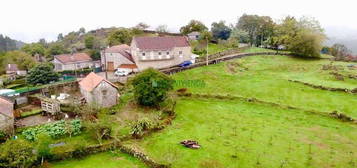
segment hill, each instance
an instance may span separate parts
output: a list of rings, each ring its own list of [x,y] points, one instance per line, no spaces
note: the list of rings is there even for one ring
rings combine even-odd
[[[0,35],[0,51],[6,52],[7,51],[15,50],[19,49],[24,45],[26,44],[23,42],[12,39],[10,37],[2,35],[1,33]]]

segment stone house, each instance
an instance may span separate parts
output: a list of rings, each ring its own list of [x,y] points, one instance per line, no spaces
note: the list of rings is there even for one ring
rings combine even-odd
[[[55,65],[55,71],[73,70],[77,70],[85,68],[91,68],[96,66],[96,62],[92,60],[92,59],[88,54],[84,53],[75,53],[73,54],[66,54],[58,55],[54,56],[53,64]]]
[[[113,46],[102,51],[101,54],[101,65],[107,69],[109,71],[114,71],[118,68],[123,68],[127,69],[127,68],[132,70],[133,71],[137,71],[137,68],[133,59],[130,52],[130,46],[129,46],[125,44],[121,44],[123,45],[119,45]]]
[[[178,65],[183,62],[192,60],[193,54],[192,54],[190,45],[187,37],[181,36],[165,36],[161,37],[134,37],[131,43],[131,51],[132,57],[137,66],[139,71],[152,67],[152,68],[159,69]]]
[[[6,69],[6,74],[11,75],[16,75],[23,76],[27,75],[27,71],[23,70],[19,70],[18,66],[16,65],[18,64],[7,64]]]
[[[97,105],[101,107],[110,107],[117,104],[117,102],[119,95],[117,88],[114,84],[100,76],[92,72],[79,82],[80,91],[83,96],[88,104],[92,104]]]
[[[14,129],[14,114],[13,112],[14,106],[13,102],[2,97],[0,97],[0,131],[3,131],[7,133],[12,133]]]
[[[200,32],[194,31],[196,32],[192,32],[188,34],[187,35],[190,40],[198,40],[200,37]]]

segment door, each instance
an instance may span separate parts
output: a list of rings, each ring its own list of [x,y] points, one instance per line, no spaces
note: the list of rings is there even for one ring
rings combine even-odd
[[[107,65],[107,70],[110,71],[114,71],[114,63],[112,62],[108,62]]]

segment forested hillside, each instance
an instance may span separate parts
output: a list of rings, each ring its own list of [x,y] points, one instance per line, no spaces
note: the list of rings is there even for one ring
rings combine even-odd
[[[2,52],[14,50],[21,48],[25,43],[24,43],[20,41],[14,40],[8,37],[1,34],[0,35],[0,51],[4,51]]]

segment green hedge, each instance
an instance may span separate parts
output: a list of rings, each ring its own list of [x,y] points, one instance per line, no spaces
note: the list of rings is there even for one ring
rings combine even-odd
[[[73,75],[77,73],[78,74],[87,74],[94,71],[93,70],[92,68],[84,68],[86,69],[74,70],[66,70],[59,72],[60,74],[64,75],[68,74],[66,75]]]

